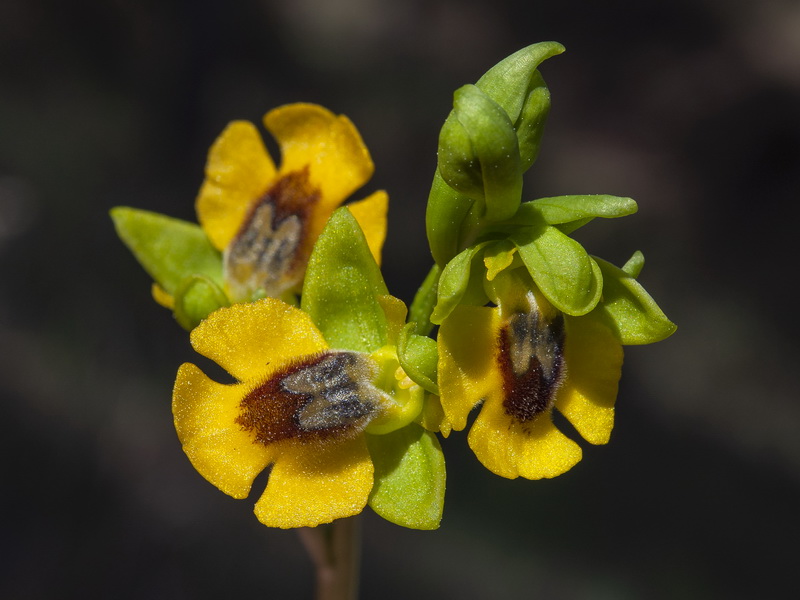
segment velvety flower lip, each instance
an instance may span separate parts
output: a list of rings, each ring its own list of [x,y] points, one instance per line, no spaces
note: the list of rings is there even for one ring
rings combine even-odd
[[[382,413],[384,404],[392,402],[386,393],[372,385],[379,367],[366,353],[329,349],[324,338],[305,313],[278,300],[267,297],[254,303],[239,304],[216,311],[191,332],[191,340],[195,350],[224,367],[238,382],[224,385],[210,379],[196,366],[187,362],[180,368],[173,393],[173,412],[178,436],[188,457],[199,473],[224,492],[238,499],[247,497],[255,477],[269,465],[273,464],[266,489],[254,507],[257,516],[264,525],[286,528],[313,526],[358,513],[365,507],[373,484],[373,467],[363,431],[369,422]]]
[[[518,279],[510,285],[519,288],[496,307],[458,306],[442,324],[439,335],[439,383],[443,411],[455,430],[465,429],[470,410],[483,403],[468,436],[468,442],[479,460],[494,473],[509,478],[524,477],[529,479],[550,478],[566,472],[582,458],[580,447],[556,428],[552,421],[553,408],[561,412],[587,441],[594,444],[606,444],[613,426],[613,410],[622,363],[622,346],[610,329],[592,315],[572,317],[554,309],[530,282],[523,286]]]
[[[349,119],[314,104],[291,104],[270,111],[264,118],[264,124],[277,141],[281,152],[281,166],[277,168],[268,153],[256,127],[251,122],[235,121],[229,124],[211,148],[206,168],[206,177],[198,196],[196,206],[199,221],[212,243],[223,255],[227,291],[234,301],[249,301],[254,293],[277,297],[298,291],[311,250],[332,212],[371,177],[374,166],[360,135]],[[388,198],[385,192],[379,191],[349,206],[364,232],[371,250],[378,261],[385,236]]]

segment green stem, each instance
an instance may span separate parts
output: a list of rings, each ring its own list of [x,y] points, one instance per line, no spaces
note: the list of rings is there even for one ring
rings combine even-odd
[[[436,304],[439,279],[441,275],[441,268],[436,264],[434,264],[417,292],[409,309],[409,321],[416,323],[414,333],[418,335],[427,336],[433,328],[433,324],[430,321],[430,317]]]
[[[301,528],[297,530],[302,542],[314,564],[316,573],[315,600],[357,600],[358,594],[360,551],[360,521],[357,515],[346,519],[339,519],[330,524],[309,528]]]

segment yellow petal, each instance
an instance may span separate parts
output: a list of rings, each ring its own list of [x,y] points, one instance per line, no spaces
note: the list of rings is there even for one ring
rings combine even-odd
[[[151,287],[151,293],[154,300],[160,305],[171,310],[174,310],[174,298],[159,285],[157,283],[153,283]]]
[[[502,391],[491,398],[484,404],[469,433],[468,440],[470,446],[481,463],[494,473],[507,478],[515,478],[519,476],[529,479],[551,478],[566,472],[581,459],[582,453],[579,446],[560,432],[553,424],[548,413],[543,413],[528,423],[521,423],[506,414],[502,406]]]
[[[386,316],[387,328],[387,338],[389,344],[395,345],[400,332],[406,323],[407,307],[403,301],[391,295],[380,295],[375,298]]]
[[[229,124],[210,149],[206,169],[206,177],[196,201],[196,209],[199,221],[214,246],[222,251],[237,233],[252,203],[265,193],[270,183],[274,180],[276,171],[272,160],[267,153],[260,135],[253,123],[243,121],[236,121]]]
[[[320,352],[328,348],[322,335],[307,314],[274,298],[266,298],[253,303],[239,304],[217,310],[191,332],[190,340],[197,352],[215,361],[240,381],[262,380],[293,358]]]
[[[441,433],[444,438],[448,438],[453,426],[447,421],[438,396],[431,394],[426,394],[422,411],[416,421],[424,428],[429,431]]]
[[[365,236],[370,250],[379,267],[381,263],[381,252],[386,236],[387,227],[388,195],[383,191],[377,191],[366,198],[346,205],[361,228]]]
[[[617,394],[623,359],[623,351],[620,343],[608,327],[588,316],[566,319],[565,358],[567,377],[558,393],[555,406],[572,424],[585,440],[593,444],[604,444],[608,442],[614,421],[614,405]]]
[[[502,389],[502,376],[495,360],[499,323],[496,309],[470,306],[458,306],[442,324],[438,336],[439,361],[438,368],[438,379],[441,403],[446,419],[456,431],[465,429],[467,417],[472,408],[493,391]]]
[[[253,480],[270,462],[273,452],[270,448],[256,442],[252,434],[243,430],[235,421],[239,414],[239,405],[247,389],[243,384],[224,385],[211,380],[196,365],[185,363],[178,372],[173,394],[173,412],[176,429],[183,448],[193,465],[201,475],[225,493],[237,498],[247,498]]]
[[[363,435],[358,438],[337,443],[319,444],[293,444],[283,450],[271,472],[266,490],[255,506],[255,513],[259,520],[267,526],[288,528],[317,525],[360,513],[365,506],[373,484],[373,467]]]
[[[364,184],[372,175],[374,167],[368,151],[355,127],[347,117],[336,115],[321,106],[310,104],[291,104],[270,111],[264,118],[265,125],[276,139],[281,149],[280,175],[308,168],[311,184],[320,190],[322,195],[318,210],[327,216],[353,192]]]
[[[488,281],[493,281],[500,272],[512,265],[517,248],[509,239],[489,247],[484,255],[484,264],[487,270],[486,277]]]

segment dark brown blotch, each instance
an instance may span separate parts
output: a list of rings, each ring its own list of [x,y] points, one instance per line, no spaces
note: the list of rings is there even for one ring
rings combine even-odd
[[[503,407],[506,413],[520,423],[527,423],[552,408],[557,390],[563,379],[565,370],[563,357],[565,333],[563,316],[559,314],[551,320],[546,320],[535,307],[531,312],[515,313],[500,330],[498,340],[498,363],[502,374],[504,398]]]

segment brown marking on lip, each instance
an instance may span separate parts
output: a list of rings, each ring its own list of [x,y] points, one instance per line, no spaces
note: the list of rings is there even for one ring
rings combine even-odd
[[[240,404],[241,413],[235,420],[244,430],[253,432],[257,442],[266,445],[289,439],[304,442],[327,439],[332,437],[347,438],[359,433],[379,408],[369,396],[368,384],[360,380],[364,367],[359,361],[367,360],[356,353],[331,351],[310,356],[289,365],[249,392]]]
[[[503,406],[505,413],[521,423],[527,423],[552,408],[557,390],[564,378],[565,368],[563,358],[565,333],[563,316],[559,314],[551,320],[546,320],[534,306],[530,312],[515,313],[500,330],[498,338],[498,364],[502,374],[504,399]]]
[[[309,167],[288,173],[277,179],[264,195],[252,204],[238,232],[224,253],[226,280],[236,296],[247,299],[257,289],[262,289],[270,296],[278,296],[301,281],[312,247],[307,241],[311,212],[320,199],[320,191],[312,186],[309,179]]]

